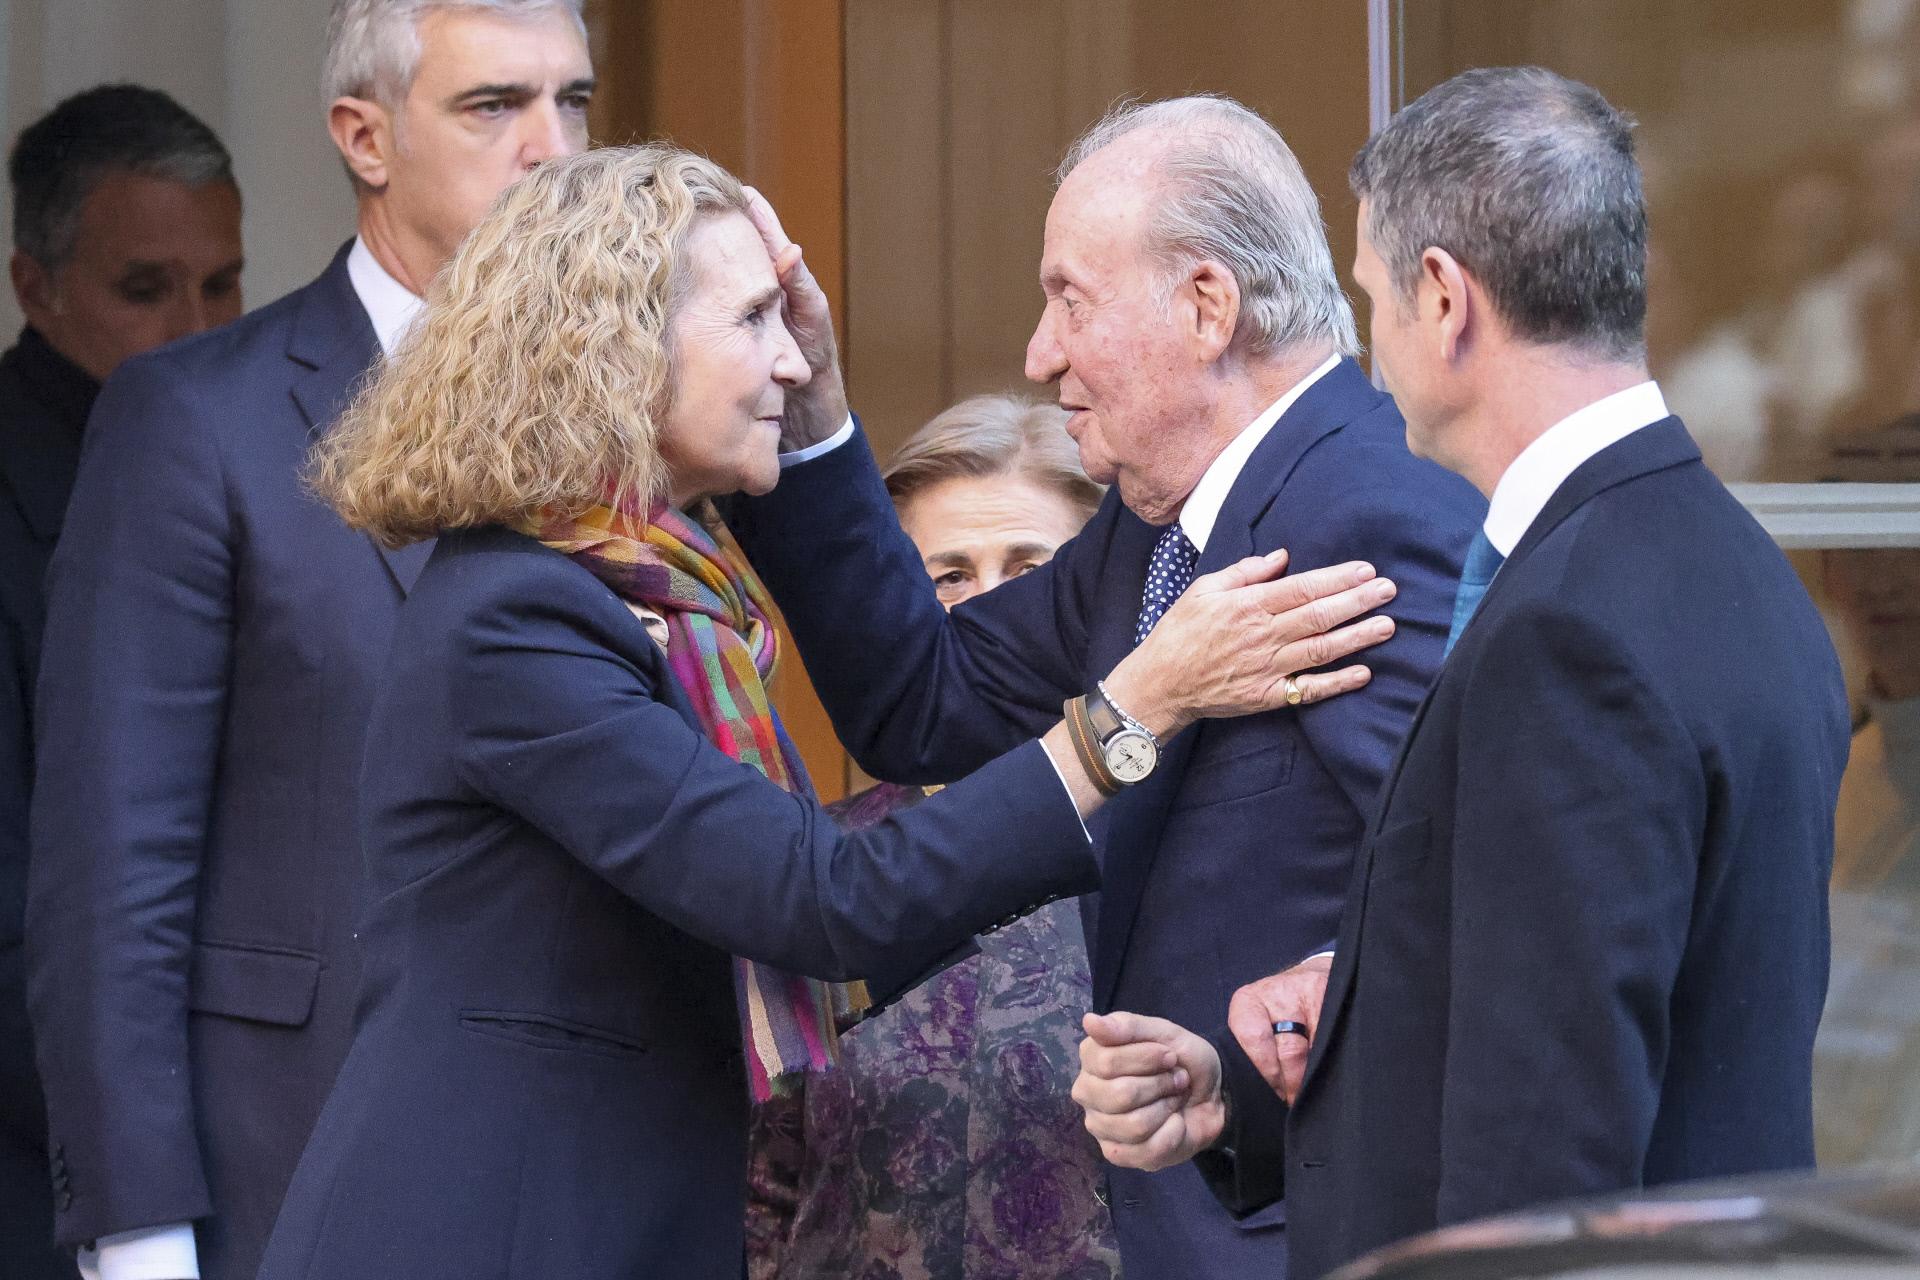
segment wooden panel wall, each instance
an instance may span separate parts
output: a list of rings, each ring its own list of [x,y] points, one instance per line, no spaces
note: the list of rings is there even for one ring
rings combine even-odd
[[[1071,140],[1122,96],[1162,97],[1197,91],[1227,92],[1262,112],[1290,141],[1323,199],[1336,256],[1343,266],[1352,258],[1353,206],[1345,187],[1345,168],[1367,129],[1365,5],[1297,0],[1218,0],[1201,7],[1175,0],[847,0],[848,352],[850,382],[876,446],[884,453],[939,409],[968,394],[1009,389],[1048,394],[1023,380],[1024,348],[1040,309],[1037,269],[1053,168]]]

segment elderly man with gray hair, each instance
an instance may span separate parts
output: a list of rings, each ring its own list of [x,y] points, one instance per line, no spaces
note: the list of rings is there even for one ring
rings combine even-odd
[[[1087,528],[1048,564],[946,613],[940,606],[855,426],[823,441],[797,440],[780,486],[732,511],[735,528],[782,605],[837,729],[866,769],[890,781],[931,784],[960,778],[1071,708],[1082,754],[1118,794],[1095,826],[1106,886],[1088,911],[1094,1003],[1213,1023],[1233,989],[1331,945],[1367,810],[1440,658],[1462,555],[1485,506],[1466,484],[1408,453],[1401,416],[1352,361],[1355,325],[1337,280],[1315,197],[1285,141],[1258,115],[1224,98],[1194,98],[1120,108],[1071,149],[1048,217],[1039,277],[1046,303],[1026,356],[1029,378],[1055,387],[1088,474],[1113,488]],[[1363,559],[1358,578],[1394,616],[1365,619],[1367,682],[1320,673],[1288,678],[1289,705],[1274,713],[1189,727],[1098,682],[1154,628],[1183,633],[1190,615],[1172,605],[1196,575],[1283,549],[1294,572]],[[1287,1258],[1284,1207],[1236,1220],[1186,1167],[1157,1177],[1116,1168],[1107,1189],[1129,1280],[1280,1276]]]
[[[27,930],[30,1007],[47,1102],[57,1235],[100,1280],[251,1280],[296,1162],[349,1042],[359,963],[354,927],[362,896],[355,796],[366,716],[396,615],[427,550],[382,551],[303,490],[300,469],[313,436],[328,429],[355,381],[403,336],[426,287],[497,194],[542,160],[583,148],[593,77],[578,0],[338,0],[326,58],[327,125],[358,193],[358,233],[314,283],[230,326],[126,362],[102,389],[61,542],[53,557],[40,697]]]
[[[1369,1250],[1438,1226],[1562,1197],[1812,1165],[1811,1063],[1828,974],[1827,887],[1850,724],[1840,669],[1820,616],[1783,554],[1711,473],[1644,366],[1647,221],[1628,120],[1592,89],[1536,67],[1465,72],[1411,103],[1354,160],[1351,182],[1361,202],[1355,277],[1373,301],[1373,352],[1407,419],[1411,447],[1471,480],[1491,501],[1458,587],[1447,660],[1374,810],[1332,963],[1286,971],[1236,994],[1230,1032],[1210,1043],[1163,1019],[1126,1013],[1093,1020],[1076,1091],[1109,1158],[1145,1170],[1200,1151],[1224,1201],[1245,1213],[1284,1191],[1292,1210],[1294,1276],[1310,1280]],[[1300,1027],[1276,1056],[1257,1032],[1268,1017]],[[1272,1085],[1231,1067],[1242,1055],[1260,1059]]]

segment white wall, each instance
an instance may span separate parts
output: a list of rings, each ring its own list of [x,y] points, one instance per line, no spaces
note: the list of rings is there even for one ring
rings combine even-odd
[[[318,84],[329,0],[0,0],[0,106],[4,106],[6,146],[32,120],[72,92],[111,80],[130,80],[169,92],[218,132],[232,153],[245,204],[246,299],[252,309],[314,278],[353,229],[352,193],[326,134]],[[9,289],[0,289],[0,347],[9,344],[20,319]],[[10,213],[0,200],[0,224],[10,241]]]

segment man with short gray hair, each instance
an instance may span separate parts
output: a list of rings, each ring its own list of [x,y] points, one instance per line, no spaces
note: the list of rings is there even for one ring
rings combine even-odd
[[[47,1099],[57,1235],[100,1280],[251,1280],[293,1169],[349,1043],[359,964],[354,925],[363,901],[355,796],[366,716],[398,609],[429,548],[384,551],[350,530],[301,486],[304,456],[369,367],[402,340],[426,287],[499,192],[543,160],[583,148],[592,74],[578,0],[339,0],[327,57],[328,128],[358,194],[357,234],[315,283],[227,327],[127,362],[102,389],[52,573],[40,699],[27,928],[29,998]]]
[[[1373,813],[1331,965],[1300,966],[1236,992],[1225,1032],[1210,1043],[1167,1020],[1121,1013],[1095,1021],[1077,1092],[1110,1157],[1145,1170],[1200,1153],[1224,1202],[1244,1213],[1284,1191],[1292,1210],[1294,1276],[1310,1280],[1369,1250],[1429,1229],[1562,1197],[1812,1165],[1811,1061],[1827,981],[1827,884],[1851,721],[1838,664],[1821,618],[1780,550],[1713,476],[1646,371],[1643,347],[1647,222],[1628,121],[1592,89],[1535,67],[1468,71],[1414,101],[1360,152],[1351,172],[1361,211],[1355,277],[1373,300],[1372,349],[1406,416],[1411,447],[1471,480],[1491,501],[1457,590],[1446,661]],[[1264,1026],[1287,1026],[1274,1053]]]
[[[899,782],[950,782],[1059,717],[1063,701],[1088,694],[1094,747],[1123,756],[1118,795],[1096,824],[1106,884],[1089,916],[1095,1003],[1213,1022],[1229,991],[1331,943],[1366,811],[1440,657],[1459,559],[1485,507],[1467,485],[1407,453],[1401,418],[1350,358],[1357,342],[1311,189],[1286,143],[1259,115],[1223,98],[1193,98],[1118,109],[1069,152],[1048,218],[1039,279],[1046,302],[1027,353],[1028,377],[1055,386],[1089,475],[1114,487],[1098,515],[1051,563],[947,614],[938,602],[855,430],[791,464],[773,494],[738,505],[735,528],[784,609],[840,735],[869,772]],[[1116,703],[1096,682],[1157,625],[1194,576],[1283,548],[1297,572],[1364,558],[1377,605],[1393,599],[1393,620],[1367,619],[1369,684],[1333,697],[1316,692],[1325,672],[1289,685],[1295,705],[1275,714],[1203,724],[1141,754],[1161,709]],[[1108,1195],[1129,1280],[1281,1276],[1287,1259],[1284,1208],[1235,1221],[1190,1168],[1155,1177],[1114,1169]]]

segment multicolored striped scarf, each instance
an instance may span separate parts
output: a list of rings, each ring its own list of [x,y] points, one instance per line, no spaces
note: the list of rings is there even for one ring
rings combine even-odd
[[[709,739],[731,758],[750,765],[791,794],[813,795],[802,761],[781,732],[767,692],[778,658],[779,641],[766,591],[736,548],[719,543],[703,526],[663,504],[645,515],[601,505],[574,517],[544,512],[521,530],[580,563],[626,601],[653,609],[667,619],[669,668],[692,702]],[[737,957],[734,961],[736,1001],[751,1091],[756,1103],[789,1091],[807,1072],[827,1069],[839,1059],[834,1015],[866,1006],[865,984],[828,984]]]

